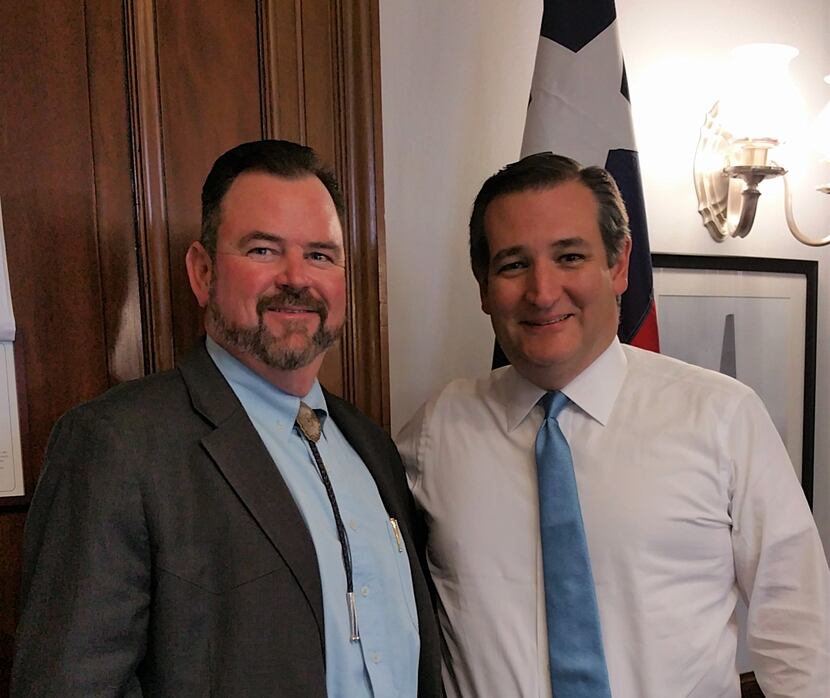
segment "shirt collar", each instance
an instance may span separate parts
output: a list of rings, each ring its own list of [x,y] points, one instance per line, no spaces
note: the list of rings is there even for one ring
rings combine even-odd
[[[594,362],[561,390],[576,406],[605,427],[610,417],[616,400],[625,378],[627,361],[619,340],[615,337],[609,346]],[[497,371],[495,378],[505,411],[507,431],[512,431],[523,421],[537,404],[546,391],[521,376],[511,365]]]
[[[288,394],[270,383],[239,361],[211,338],[206,336],[206,348],[212,359],[246,409],[250,407],[272,411],[275,417],[290,424],[294,422],[299,409],[300,401],[304,402],[317,413],[323,426],[327,415],[325,398],[320,385],[316,378],[307,395],[299,397]]]

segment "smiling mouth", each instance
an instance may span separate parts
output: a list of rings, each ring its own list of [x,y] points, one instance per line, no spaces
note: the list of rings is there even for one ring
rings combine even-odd
[[[287,288],[268,296],[261,297],[257,303],[257,313],[261,321],[264,314],[268,312],[279,314],[284,316],[297,315],[297,319],[303,319],[303,316],[315,315],[320,318],[321,324],[325,323],[328,314],[326,306],[322,301],[314,298],[307,289],[294,290]]]
[[[290,314],[319,314],[318,311],[307,308],[285,307],[275,307],[266,309],[271,312],[274,312]]]
[[[523,320],[521,324],[533,327],[544,327],[558,324],[574,316],[572,313],[567,313],[545,320]]]

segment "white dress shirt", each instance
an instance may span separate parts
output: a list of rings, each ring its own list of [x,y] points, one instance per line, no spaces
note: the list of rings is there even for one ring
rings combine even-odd
[[[614,343],[563,391],[572,401],[558,420],[571,448],[595,582],[612,693],[617,698],[737,698],[741,693],[735,663],[737,639],[736,602],[740,592],[748,603],[748,643],[754,670],[767,697],[829,698],[830,694],[830,575],[815,525],[784,447],[759,397],[750,389],[728,377],[649,352]],[[420,409],[397,439],[414,493],[429,526],[428,560],[439,598],[439,615],[446,643],[444,678],[450,698],[551,697],[549,673],[534,445],[543,414],[537,403],[544,392],[507,366],[482,379],[455,381]]]

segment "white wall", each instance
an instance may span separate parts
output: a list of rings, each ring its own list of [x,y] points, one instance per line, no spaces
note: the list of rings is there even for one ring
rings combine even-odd
[[[509,4],[495,0],[381,0],[381,33],[392,425],[395,432],[427,397],[453,377],[488,371],[493,340],[488,320],[479,309],[477,290],[467,261],[466,225],[471,203],[484,178],[518,156],[541,11],[541,0],[518,0]],[[830,248],[807,248],[790,238],[783,218],[781,181],[765,182],[754,229],[748,239],[714,243],[701,224],[692,182],[692,163],[701,123],[720,92],[729,49],[744,42],[771,41],[796,45],[802,53],[792,64],[793,75],[813,115],[830,97],[830,88],[820,80],[830,69],[830,0],[789,0],[784,11],[779,0],[757,0],[750,5],[712,0],[684,3],[655,0],[616,0],[640,152],[652,249],[658,252],[737,255],[818,259],[820,272],[815,478],[815,511],[826,549],[830,549],[830,357]],[[830,199],[812,191],[809,185],[830,180],[830,167],[811,166],[795,182],[795,213],[802,228],[816,235],[830,234]]]
[[[394,434],[429,395],[454,377],[477,375],[489,369],[493,343],[489,321],[479,308],[477,287],[467,262],[467,223],[473,199],[485,177],[517,157],[520,147],[541,15],[540,0],[380,0],[382,76],[391,413],[392,429]]]
[[[808,248],[791,238],[783,214],[783,187],[780,179],[763,183],[756,222],[748,238],[716,243],[702,227],[692,182],[692,160],[704,114],[719,97],[731,48],[744,43],[764,41],[792,44],[802,52],[791,64],[791,72],[805,100],[808,112],[814,116],[830,98],[830,87],[821,80],[830,70],[830,0],[790,0],[783,12],[780,0],[757,0],[749,13],[745,4],[703,0],[696,3],[668,3],[655,0],[616,0],[621,38],[626,63],[644,184],[652,250],[661,252],[819,259],[819,280],[814,509],[826,550],[830,550],[830,382],[830,358],[826,349],[830,344],[830,248]],[[812,190],[814,185],[830,180],[830,167],[803,161],[802,177],[793,172],[795,217],[803,230],[817,237],[830,234],[830,198]]]

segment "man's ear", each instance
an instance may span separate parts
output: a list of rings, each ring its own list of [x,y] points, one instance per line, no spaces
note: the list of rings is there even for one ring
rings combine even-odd
[[[190,246],[186,255],[186,266],[191,288],[200,307],[204,308],[208,303],[213,270],[213,261],[210,255],[199,241],[194,241]]]
[[[612,284],[615,295],[619,296],[628,288],[628,279],[629,263],[632,246],[632,241],[630,237],[626,237],[623,248],[620,252],[615,263],[610,269]]]
[[[479,289],[481,305],[481,309],[485,314],[490,315],[487,280],[484,279],[479,281]]]

